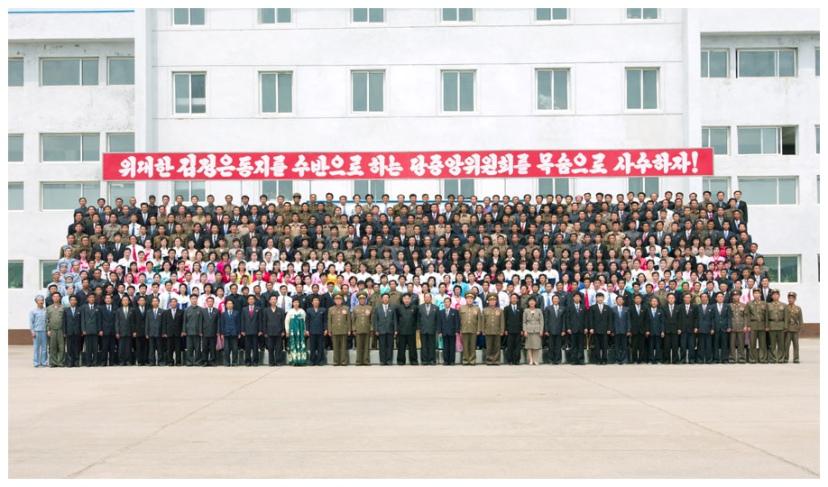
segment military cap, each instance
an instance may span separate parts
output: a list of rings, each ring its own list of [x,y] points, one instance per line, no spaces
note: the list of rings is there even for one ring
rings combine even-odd
[[[788,297],[797,297],[797,296],[796,292],[792,291],[791,290],[788,294]]]
[[[777,289],[773,289],[771,292],[771,295],[775,294],[779,295],[780,293],[781,292]]]
[[[487,301],[496,300],[497,300],[497,294],[493,293],[489,293],[487,297]]]
[[[367,298],[367,293],[363,292],[361,292],[357,294],[358,299],[361,298]]]
[[[294,198],[300,197],[301,199],[301,194],[297,192],[296,191],[293,195],[293,199]]]
[[[465,297],[472,297],[473,299],[474,295],[472,292],[467,292],[465,295]]]

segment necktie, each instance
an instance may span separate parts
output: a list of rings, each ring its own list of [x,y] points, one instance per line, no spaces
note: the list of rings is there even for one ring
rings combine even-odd
[[[516,313],[516,305],[513,305],[512,308],[513,309],[513,313]]]
[[[249,309],[249,315],[252,319],[254,312],[252,305]]]
[[[107,305],[107,311],[110,312],[111,310],[111,305]]]

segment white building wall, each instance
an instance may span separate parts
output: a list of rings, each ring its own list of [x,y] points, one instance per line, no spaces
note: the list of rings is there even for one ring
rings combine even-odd
[[[799,205],[751,207],[750,229],[765,254],[801,254],[801,284],[779,287],[798,289],[807,321],[817,321],[816,233],[812,231],[818,169],[813,127],[818,123],[818,78],[813,77],[814,51],[819,39],[818,12],[798,10],[697,10],[663,9],[657,21],[627,21],[623,9],[571,9],[568,22],[535,23],[533,9],[476,9],[474,23],[441,23],[438,9],[386,9],[384,24],[352,24],[349,9],[293,9],[291,24],[259,25],[256,9],[207,9],[205,26],[172,26],[170,9],[141,10],[129,13],[10,15],[9,54],[25,57],[27,86],[10,89],[10,133],[25,133],[25,163],[9,165],[10,181],[25,181],[25,211],[10,213],[11,225],[20,231],[10,241],[10,259],[24,259],[24,290],[11,290],[10,328],[24,327],[27,307],[40,282],[40,259],[55,259],[72,211],[40,211],[39,181],[99,179],[99,163],[40,163],[38,132],[102,132],[102,145],[107,131],[136,131],[136,150],[157,151],[300,151],[588,148],[699,146],[702,125],[731,125],[731,152],[735,151],[735,129],[739,124],[798,124],[800,152],[795,156],[716,156],[716,174],[731,176],[731,189],[736,189],[736,175],[800,175]],[[799,48],[798,75],[795,79],[699,79],[699,47],[784,45]],[[39,56],[79,54],[100,55],[101,83],[94,87],[39,87],[37,81]],[[535,68],[570,68],[570,110],[549,114],[535,111]],[[189,70],[207,72],[207,114],[182,116],[173,114],[172,72]],[[441,69],[476,69],[474,113],[441,114]],[[351,112],[350,72],[353,68],[385,70],[384,112],[357,115]],[[625,110],[625,67],[659,67],[659,109],[642,113]],[[289,70],[293,72],[293,113],[275,115],[259,113],[258,71]],[[135,87],[106,86],[105,56],[135,52]],[[528,178],[476,180],[477,195],[536,193],[538,180]],[[627,192],[626,178],[583,178],[570,180],[571,192]],[[440,180],[386,180],[385,190],[390,196],[441,192]],[[295,191],[352,195],[350,181],[294,181]],[[259,182],[207,182],[207,191],[221,200],[225,193],[259,195]],[[702,192],[702,177],[661,178],[660,191]],[[136,183],[136,197],[172,193],[172,183]]]

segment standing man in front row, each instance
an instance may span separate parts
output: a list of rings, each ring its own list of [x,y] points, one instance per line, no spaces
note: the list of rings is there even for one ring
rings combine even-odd
[[[562,345],[563,338],[566,334],[566,330],[564,324],[565,320],[564,309],[560,302],[560,296],[556,294],[552,296],[552,304],[546,307],[544,311],[544,335],[548,337],[549,357],[551,364],[560,364],[562,361]]]
[[[347,307],[343,305],[342,295],[338,292],[334,297],[334,306],[329,308],[327,312],[327,326],[332,338],[333,346],[333,362],[335,366],[347,366],[349,361],[347,346],[347,341],[351,331],[351,324],[350,313]]]
[[[788,305],[785,309],[785,320],[786,328],[784,340],[784,346],[782,361],[786,364],[789,360],[789,353],[791,345],[793,345],[793,363],[799,363],[799,334],[803,323],[802,310],[796,303],[797,294],[792,291],[787,294],[788,300]]]
[[[351,326],[356,340],[356,365],[361,366],[365,366],[370,365],[370,340],[372,329],[372,315],[373,311],[370,305],[366,304],[368,295],[364,292],[358,292],[358,305],[354,307],[351,313]]]
[[[284,356],[283,351],[283,342],[286,334],[285,329],[285,311],[278,306],[278,295],[272,294],[268,299],[269,306],[263,310],[263,325],[266,341],[266,347],[268,351],[268,366],[275,366],[283,363]]]
[[[169,309],[165,310],[163,315],[164,325],[164,331],[163,335],[166,335],[166,345],[165,349],[166,357],[166,362],[169,366],[182,365],[184,364],[183,356],[181,346],[181,339],[183,331],[183,323],[184,311],[178,309],[178,303],[177,298],[173,297],[169,299]]]
[[[46,330],[49,348],[49,367],[63,367],[65,359],[64,352],[64,338],[65,316],[60,294],[56,292],[51,295],[52,303],[46,311]]]
[[[500,365],[501,343],[501,337],[505,335],[505,323],[503,310],[498,307],[496,294],[492,293],[487,296],[488,305],[483,312],[482,330],[485,336],[486,348],[486,365]]]
[[[47,311],[45,307],[45,300],[43,296],[39,295],[35,297],[35,308],[30,311],[29,316],[29,323],[34,345],[33,356],[33,363],[34,367],[48,367],[47,336]]]
[[[566,332],[570,339],[570,349],[566,357],[567,363],[575,365],[584,365],[584,332],[587,328],[588,324],[586,309],[581,305],[581,293],[575,292],[572,296],[572,303],[565,314],[566,318]]]
[[[444,310],[439,312],[438,327],[439,333],[443,339],[443,357],[444,365],[449,366],[453,366],[455,362],[456,350],[456,334],[460,328],[460,319],[458,310],[451,308],[451,298],[444,298]]]
[[[746,363],[748,354],[747,347],[748,326],[747,321],[746,305],[740,301],[740,293],[735,291],[732,295],[732,300],[730,304],[731,314],[731,326],[729,363]]]
[[[420,332],[421,340],[421,348],[420,357],[422,365],[436,365],[436,338],[438,315],[439,311],[436,306],[432,303],[432,294],[429,292],[423,294],[424,303],[419,306],[418,315],[418,323],[417,327]]]
[[[69,296],[69,306],[64,310],[65,316],[64,320],[65,324],[65,333],[67,349],[67,367],[77,367],[80,365],[81,335],[81,318],[80,309],[78,306],[78,299],[76,295]]]
[[[786,327],[785,316],[786,306],[780,302],[780,293],[778,289],[774,289],[771,293],[772,301],[767,306],[769,344],[770,348],[769,352],[768,363],[781,363],[784,356],[783,345],[784,347],[784,332]]]
[[[715,333],[714,338],[714,359],[716,363],[728,363],[729,348],[728,339],[732,329],[732,317],[730,308],[728,304],[724,302],[724,293],[721,292],[716,295],[716,304],[713,309],[713,313],[714,329]]]
[[[659,301],[657,297],[653,296],[650,300],[650,306],[647,312],[647,321],[645,334],[647,338],[648,357],[651,364],[656,364],[662,361],[662,354],[661,343],[665,335],[664,320],[664,314],[662,310],[659,306]]]
[[[518,304],[518,295],[513,293],[510,297],[510,304],[503,310],[506,333],[507,333],[505,362],[512,365],[519,365],[521,360],[521,341],[523,330],[523,310]]]
[[[390,304],[390,295],[386,292],[381,297],[382,303],[375,308],[372,317],[372,325],[374,333],[378,340],[379,354],[380,364],[386,366],[391,364],[393,353],[393,338],[396,327],[396,313]]]
[[[259,311],[255,305],[255,298],[252,294],[247,296],[247,305],[242,312],[241,317],[241,329],[244,340],[245,366],[257,366],[259,357],[258,346],[258,337],[262,335]]]
[[[195,293],[190,296],[190,304],[184,312],[183,321],[183,331],[186,337],[186,366],[200,365],[202,359],[200,351],[203,316],[198,305],[198,297]]]
[[[481,325],[482,319],[482,313],[479,307],[474,304],[474,294],[470,292],[465,294],[466,304],[462,305],[459,310],[460,320],[460,330],[462,337],[463,352],[462,359],[463,365],[475,365],[476,361],[476,339],[477,335],[482,333]]]
[[[596,364],[605,365],[608,361],[608,339],[613,330],[613,317],[609,307],[604,304],[604,293],[599,291],[596,295],[596,304],[590,307],[589,328],[589,333],[594,341],[595,345],[595,350],[591,360],[594,359]]]
[[[202,309],[202,334],[201,338],[202,362],[202,366],[215,366],[217,357],[216,344],[219,325],[219,315],[218,311],[214,306],[214,298],[210,295],[206,300],[206,307]]]
[[[620,365],[628,362],[628,356],[629,346],[628,341],[630,334],[629,311],[624,305],[624,297],[620,295],[616,297],[616,307],[614,311],[614,331],[615,357],[616,363]]]
[[[95,304],[95,294],[90,292],[87,296],[87,303],[81,309],[81,331],[83,338],[83,365],[87,367],[91,367],[95,365],[98,348],[98,340],[100,329],[100,320],[99,311]]]
[[[767,363],[767,303],[762,297],[762,292],[758,289],[753,289],[753,300],[746,306],[748,325],[750,333],[749,350],[749,359],[750,363]]]
[[[158,297],[153,296],[151,300],[151,308],[146,315],[146,333],[149,343],[148,350],[150,366],[162,365],[166,362],[161,344],[163,325],[163,312],[159,309],[160,301]]]

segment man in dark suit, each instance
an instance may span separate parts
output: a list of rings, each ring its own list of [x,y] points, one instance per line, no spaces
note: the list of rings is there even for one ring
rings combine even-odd
[[[616,298],[616,306],[613,312],[613,330],[615,358],[616,363],[620,365],[628,362],[630,327],[629,310],[624,304],[625,298],[619,294]]]
[[[713,337],[715,330],[713,320],[713,308],[709,302],[709,297],[706,292],[700,295],[701,303],[698,308],[698,330],[699,350],[696,363],[713,363]]]
[[[203,357],[202,358],[203,366],[215,366],[217,353],[216,348],[216,339],[219,327],[219,311],[214,307],[215,299],[210,295],[205,302],[206,306],[202,310],[202,328],[201,345]]]
[[[184,354],[181,345],[181,339],[183,331],[183,327],[184,311],[178,309],[178,302],[176,298],[171,298],[169,302],[169,309],[165,310],[162,316],[162,325],[163,329],[162,338],[165,343],[164,348],[166,358],[166,362],[169,366],[184,365]]]
[[[605,365],[608,361],[608,338],[613,329],[613,318],[611,310],[604,302],[605,297],[603,291],[596,293],[596,302],[589,310],[589,333],[595,344],[595,350],[592,358],[596,364]]]
[[[186,350],[185,354],[186,360],[185,362],[187,366],[199,365],[202,363],[201,344],[201,340],[203,317],[201,310],[197,303],[199,298],[195,293],[190,296],[190,303],[183,313],[183,332],[186,338]]]
[[[645,333],[646,331],[646,310],[642,303],[643,299],[641,293],[635,293],[632,298],[632,302],[628,309],[630,341],[630,362],[638,364],[648,361],[648,353],[646,347]]]
[[[120,307],[115,312],[115,329],[118,348],[118,363],[122,366],[131,365],[134,363],[132,355],[132,323],[135,318],[135,313],[131,305],[129,296],[125,295],[121,299]]]
[[[444,298],[444,310],[439,312],[438,323],[438,330],[443,339],[443,357],[444,365],[454,365],[456,353],[456,334],[460,328],[460,321],[458,311],[451,308],[451,298]]]
[[[714,333],[713,359],[717,363],[727,363],[729,359],[729,336],[732,328],[731,321],[732,316],[730,305],[724,302],[725,294],[720,292],[715,296],[716,304],[712,306],[712,318]]]
[[[311,305],[306,311],[306,328],[310,336],[309,343],[309,359],[310,365],[322,365],[324,362],[324,356],[325,352],[324,348],[325,344],[324,338],[328,335],[327,324],[327,309],[320,306],[320,297],[316,295],[311,298]]]
[[[424,303],[419,306],[417,329],[420,331],[421,341],[420,361],[424,365],[436,365],[436,334],[438,329],[437,325],[439,309],[432,302],[432,295],[429,293],[424,293],[423,298]]]
[[[278,295],[272,294],[269,298],[268,306],[262,310],[263,327],[266,339],[268,354],[268,362],[269,366],[275,366],[283,363],[284,356],[283,351],[283,341],[286,333],[285,328],[285,312],[278,305]]]
[[[566,308],[561,304],[559,295],[553,295],[551,304],[544,309],[544,335],[548,337],[549,357],[552,364],[560,364],[562,360],[562,340],[566,333],[564,325],[566,321],[565,312]]]
[[[69,306],[64,311],[65,315],[64,320],[64,329],[67,351],[67,367],[78,367],[80,363],[81,335],[81,314],[78,305],[78,297],[72,294],[69,298]]]
[[[158,297],[152,297],[151,302],[151,308],[147,311],[146,318],[146,335],[148,339],[149,366],[163,365],[166,361],[163,352],[162,340],[163,322],[163,311],[159,309],[160,301]]]
[[[146,300],[146,296],[140,294],[136,299],[135,313],[132,325],[132,334],[136,365],[146,365],[148,362],[148,347],[146,329],[146,322],[148,310]]]
[[[574,365],[584,365],[584,332],[587,328],[588,324],[587,312],[581,302],[582,297],[580,293],[574,293],[572,297],[572,303],[569,308],[565,313],[566,320],[565,322],[567,334],[570,338],[571,347],[567,355],[567,362]]]
[[[82,307],[80,311],[81,331],[83,338],[83,345],[84,349],[83,356],[83,364],[88,367],[96,366],[96,360],[98,352],[98,342],[101,332],[100,311],[95,304],[95,294],[90,292],[87,296],[87,304]]]
[[[521,339],[523,328],[523,310],[518,304],[518,295],[513,293],[510,297],[510,304],[504,310],[505,329],[507,333],[505,362],[514,365],[519,365],[521,358]]]
[[[698,329],[698,311],[696,305],[692,304],[692,295],[688,292],[682,295],[682,304],[678,306],[677,316],[678,328],[681,334],[680,337],[679,362],[683,363],[694,363],[696,360],[695,342]]]
[[[411,303],[411,295],[407,293],[402,295],[401,304],[396,307],[397,319],[396,329],[397,341],[397,365],[406,365],[406,351],[408,352],[409,362],[412,366],[418,364],[415,335],[416,334],[418,307]]]
[[[396,319],[396,313],[394,309],[390,304],[390,298],[388,293],[383,293],[381,298],[382,302],[376,308],[372,316],[373,323],[372,326],[375,334],[378,338],[379,352],[379,356],[381,365],[390,365],[393,354],[393,337],[397,326]]]
[[[247,295],[247,305],[241,310],[241,333],[244,338],[245,356],[245,366],[257,366],[259,362],[258,343],[258,337],[263,336],[260,313],[255,304],[256,299],[254,295]]]
[[[658,364],[662,359],[662,341],[665,335],[664,328],[664,312],[659,306],[658,297],[652,296],[649,301],[650,305],[645,313],[646,318],[645,327],[645,332],[647,352],[647,360],[652,364]]]
[[[677,307],[675,301],[676,295],[670,292],[667,296],[667,303],[664,307],[663,311],[665,336],[663,346],[663,361],[668,364],[672,363],[676,364],[680,363],[679,348],[679,341],[681,330],[678,320]]]

